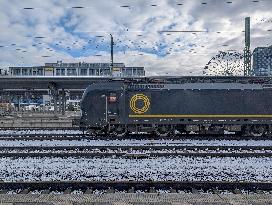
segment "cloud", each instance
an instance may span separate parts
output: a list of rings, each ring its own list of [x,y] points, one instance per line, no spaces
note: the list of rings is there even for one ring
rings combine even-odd
[[[270,10],[272,2],[267,0],[260,1],[256,3],[250,0],[232,0],[231,4],[225,1],[213,0],[206,0],[207,5],[197,0],[159,0],[155,1],[147,0],[115,0],[111,1],[103,0],[98,1],[80,0],[75,1],[69,0],[49,0],[45,1],[31,0],[1,0],[0,5],[0,24],[1,28],[0,37],[0,50],[0,66],[4,67],[20,65],[41,65],[47,62],[54,62],[58,60],[69,62],[83,61],[88,62],[109,62],[110,58],[109,36],[110,32],[114,36],[115,44],[114,48],[115,52],[114,58],[115,62],[123,62],[128,66],[145,66],[148,75],[201,75],[207,62],[220,51],[236,50],[242,52],[244,44],[244,18],[250,15],[252,28],[252,47],[271,45],[271,34],[268,30],[272,29],[272,14]],[[208,31],[201,33],[162,33],[163,30],[193,30]],[[22,9],[31,7],[35,9]],[[46,58],[41,56],[51,56]],[[103,56],[94,56],[98,54]]]

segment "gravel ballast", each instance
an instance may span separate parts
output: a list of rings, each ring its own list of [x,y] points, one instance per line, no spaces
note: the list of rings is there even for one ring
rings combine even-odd
[[[272,158],[213,158],[209,157],[203,158],[179,157],[165,157],[142,159],[106,158],[94,158],[90,159],[86,158],[47,158],[26,158],[22,159],[0,158],[0,180],[7,181],[36,181],[67,180],[104,180],[108,181],[113,180],[156,180],[197,181],[272,181]]]

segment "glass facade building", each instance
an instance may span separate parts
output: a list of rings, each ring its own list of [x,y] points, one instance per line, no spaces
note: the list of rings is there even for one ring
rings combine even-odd
[[[272,46],[268,47],[258,47],[254,49],[253,54],[253,75],[258,76],[272,76]]]

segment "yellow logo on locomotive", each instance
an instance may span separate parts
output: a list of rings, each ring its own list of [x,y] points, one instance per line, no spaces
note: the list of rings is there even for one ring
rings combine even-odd
[[[143,114],[149,110],[150,105],[150,101],[148,97],[149,96],[147,96],[143,94],[136,94],[132,96],[130,100],[130,108],[134,113],[139,114]],[[142,101],[143,105],[142,107],[137,107],[136,103],[138,102],[139,104],[139,101]]]

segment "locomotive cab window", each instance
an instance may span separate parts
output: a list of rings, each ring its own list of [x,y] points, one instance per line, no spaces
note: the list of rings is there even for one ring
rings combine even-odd
[[[115,103],[117,100],[117,94],[112,92],[111,94],[110,92],[108,99],[109,103]]]

